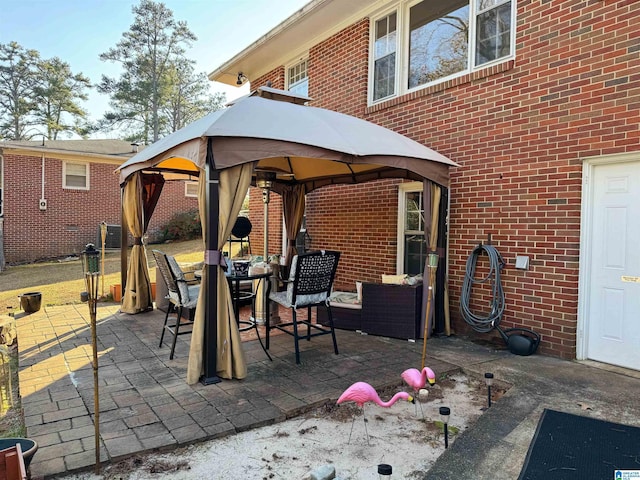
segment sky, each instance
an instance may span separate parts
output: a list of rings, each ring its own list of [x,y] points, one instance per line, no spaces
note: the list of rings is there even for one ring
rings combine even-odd
[[[133,23],[132,6],[139,4],[139,0],[0,0],[0,43],[4,44],[15,41],[25,48],[39,51],[42,59],[48,59],[56,56],[69,64],[72,72],[85,74],[94,83],[99,83],[102,74],[118,78],[120,71],[119,65],[99,60],[99,55],[114,47]],[[199,38],[186,53],[186,57],[196,61],[196,71],[209,73],[244,49],[305,5],[311,0],[163,0],[164,4],[173,12],[175,20],[186,21],[189,29]],[[88,112],[91,120],[98,120],[108,108],[108,97],[93,91],[88,92],[90,99],[82,105]],[[238,88],[212,82],[212,92],[224,92],[229,101],[248,92],[247,87]]]

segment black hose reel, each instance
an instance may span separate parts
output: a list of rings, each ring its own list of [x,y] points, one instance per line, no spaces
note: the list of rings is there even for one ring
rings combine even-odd
[[[500,273],[505,263],[498,251],[491,245],[484,245],[480,244],[474,249],[467,260],[465,276],[461,293],[460,304],[461,314],[465,321],[476,331],[482,333],[487,333],[494,329],[498,331],[510,352],[517,355],[527,356],[536,352],[540,342],[540,335],[532,330],[520,328],[501,329],[499,325],[504,311],[505,299],[500,277]],[[484,283],[491,280],[492,297],[491,302],[491,311],[486,315],[477,315],[471,311],[469,306],[472,285],[476,283]],[[478,258],[484,252],[489,258],[489,272],[485,278],[475,280],[475,271]]]

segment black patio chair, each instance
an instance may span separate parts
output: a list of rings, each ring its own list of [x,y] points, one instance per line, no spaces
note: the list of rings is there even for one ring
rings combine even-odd
[[[271,326],[268,314],[266,321],[266,348],[269,349],[269,337],[271,329],[277,329],[294,337],[296,363],[300,364],[299,339],[304,337],[309,341],[312,337],[330,334],[333,340],[334,351],[337,356],[338,352],[331,309],[328,299],[330,295],[340,255],[340,252],[332,251],[316,251],[314,252],[293,256],[290,273],[286,291],[270,293],[269,299],[281,305],[292,310],[292,321]],[[327,309],[329,328],[311,322],[311,307],[323,307]],[[301,308],[307,308],[307,320],[298,320],[296,310]],[[306,334],[300,335],[298,328],[300,324],[307,326]],[[287,327],[294,327],[290,331]],[[310,333],[313,328],[314,333]]]
[[[165,317],[159,345],[161,348],[166,330],[173,336],[170,354],[170,360],[173,360],[178,335],[187,334],[191,334],[191,329],[186,331],[180,329],[187,326],[193,325],[192,316],[190,313],[188,319],[181,318],[184,310],[194,310],[196,306],[200,289],[200,285],[189,285],[175,259],[158,250],[152,250],[153,255],[157,266],[166,284],[168,292],[167,297],[169,304]],[[169,323],[169,316],[172,312],[176,315],[175,322]]]

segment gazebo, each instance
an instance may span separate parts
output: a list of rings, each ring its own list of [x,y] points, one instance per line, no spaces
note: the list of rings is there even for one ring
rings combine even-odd
[[[449,186],[449,167],[457,165],[444,156],[400,134],[352,116],[304,105],[311,99],[268,87],[261,87],[222,110],[214,112],[149,146],[119,167],[122,192],[123,232],[130,231],[134,240],[127,268],[127,249],[122,249],[123,312],[136,314],[152,307],[150,281],[142,239],[164,184],[163,172],[186,174],[199,177],[198,203],[203,230],[204,252],[204,268],[189,353],[187,383],[216,383],[222,378],[245,378],[246,367],[228,286],[224,276],[225,265],[221,250],[231,231],[249,187],[259,175],[268,174],[273,181],[272,190],[282,195],[287,243],[287,261],[295,254],[295,237],[300,228],[304,211],[305,194],[327,185],[357,183],[386,178],[400,178],[424,181],[425,215],[438,210],[441,189]],[[430,247],[435,247],[435,230],[429,218],[425,218],[425,236]]]

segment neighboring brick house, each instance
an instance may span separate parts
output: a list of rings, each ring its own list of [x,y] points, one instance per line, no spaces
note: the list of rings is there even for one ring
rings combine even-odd
[[[2,223],[4,260],[8,263],[19,263],[80,253],[88,242],[98,243],[98,229],[101,222],[121,226],[121,193],[115,169],[134,154],[137,148],[128,142],[117,140],[58,140],[54,141],[16,141],[0,142],[0,219]],[[157,230],[175,213],[197,208],[196,183],[186,187],[184,181],[167,181],[149,228],[150,233]]]
[[[273,87],[302,91],[314,100],[310,104],[354,115],[397,131],[445,155],[461,166],[451,169],[449,224],[449,287],[452,321],[455,332],[471,331],[458,313],[466,260],[474,247],[490,238],[507,262],[502,278],[507,300],[502,327],[524,326],[542,334],[541,352],[566,358],[591,359],[640,370],[640,254],[637,247],[640,210],[640,2],[603,0],[445,0],[441,1],[387,0],[314,0],[210,74],[211,79],[235,85],[240,71],[256,88],[270,81]],[[353,280],[377,280],[380,273],[402,273],[402,226],[404,190],[419,192],[419,186],[386,180],[363,185],[326,187],[307,195],[307,226],[314,246],[343,251],[337,284],[350,285]],[[514,269],[517,254],[530,257],[529,270]]]

